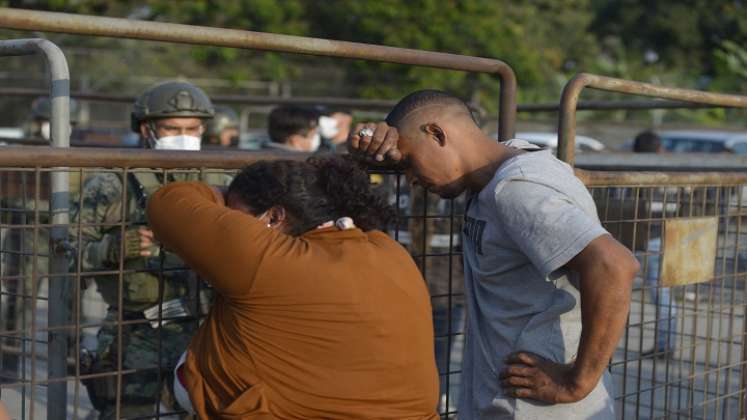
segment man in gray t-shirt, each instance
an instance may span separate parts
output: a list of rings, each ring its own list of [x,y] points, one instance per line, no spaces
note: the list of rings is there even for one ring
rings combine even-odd
[[[469,197],[463,228],[464,265],[468,320],[459,417],[463,419],[613,419],[612,389],[606,367],[626,324],[632,283],[639,266],[634,256],[601,227],[592,198],[571,168],[548,153],[519,140],[499,144],[481,132],[463,101],[440,91],[419,91],[405,97],[391,110],[386,123],[358,127],[348,143],[353,154],[381,161],[389,159],[404,164],[407,174],[432,192],[449,199],[466,191]]]

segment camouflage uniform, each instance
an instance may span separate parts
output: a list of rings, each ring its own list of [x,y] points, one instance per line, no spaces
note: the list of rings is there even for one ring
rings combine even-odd
[[[155,257],[121,258],[124,270],[129,272],[122,276],[122,320],[137,322],[122,325],[122,370],[136,369],[138,372],[122,376],[121,405],[121,416],[151,415],[161,395],[163,383],[171,388],[170,370],[186,348],[197,326],[197,321],[190,316],[199,313],[198,280],[192,272],[186,270],[180,260],[173,254],[164,252]],[[153,173],[130,174],[124,184],[121,175],[110,173],[96,174],[84,184],[80,217],[82,223],[108,224],[104,226],[86,226],[82,228],[81,267],[84,272],[118,270],[120,262],[119,250],[122,245],[122,227],[110,225],[125,222],[125,231],[133,232],[138,226],[146,225],[145,199],[162,185],[162,179]],[[96,287],[109,306],[104,325],[99,331],[95,357],[91,357],[86,366],[91,373],[112,372],[117,370],[118,351],[119,275],[95,275]],[[85,381],[93,403],[103,418],[113,418],[115,413],[116,393],[116,376]],[[147,322],[144,311],[151,308],[159,309],[159,304],[180,299],[183,310],[173,315],[183,319],[165,320],[160,327]],[[126,184],[127,203],[123,207],[122,198]]]
[[[142,171],[125,174],[105,173],[96,174],[84,183],[78,219],[84,224],[99,224],[82,228],[80,246],[81,264],[83,272],[100,271],[118,271],[121,265],[124,271],[120,278],[120,274],[104,273],[92,276],[108,308],[104,326],[99,330],[96,349],[82,355],[82,368],[88,373],[117,372],[120,358],[122,371],[135,370],[122,375],[120,394],[120,415],[124,417],[154,415],[160,402],[168,412],[178,408],[173,401],[173,368],[182,352],[186,349],[198,325],[197,315],[202,314],[201,290],[203,285],[175,254],[154,248],[152,257],[140,257],[138,227],[147,226],[146,199],[165,183],[199,179],[198,174],[164,174]],[[133,131],[139,131],[141,122],[150,123],[157,118],[196,117],[206,119],[212,116],[212,106],[204,92],[186,83],[171,82],[149,89],[136,102],[132,122]],[[117,389],[117,375],[84,380],[93,404],[102,419],[114,418],[116,413]],[[219,186],[225,186],[230,179],[222,174],[211,174],[201,180]],[[120,311],[123,323],[118,323]],[[121,329],[122,341],[117,340]]]

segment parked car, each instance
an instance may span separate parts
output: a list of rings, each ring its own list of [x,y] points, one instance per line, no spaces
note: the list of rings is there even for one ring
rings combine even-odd
[[[664,149],[669,152],[676,153],[724,153],[747,154],[747,133],[743,132],[735,132],[711,130],[679,130],[677,131],[663,131],[657,132],[662,140]]]
[[[558,137],[556,133],[548,132],[519,132],[514,136],[518,139],[522,139],[539,146],[551,149],[555,153],[558,142]],[[600,152],[605,150],[605,145],[599,141],[590,137],[577,135],[576,138],[576,152]]]

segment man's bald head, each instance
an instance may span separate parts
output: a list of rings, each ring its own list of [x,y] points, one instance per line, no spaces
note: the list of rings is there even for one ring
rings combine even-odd
[[[462,117],[471,119],[474,124],[478,125],[477,121],[465,102],[450,93],[438,90],[421,90],[412,93],[400,100],[389,113],[386,119],[388,125],[400,128],[404,122],[414,115],[437,115],[453,117],[457,118]]]

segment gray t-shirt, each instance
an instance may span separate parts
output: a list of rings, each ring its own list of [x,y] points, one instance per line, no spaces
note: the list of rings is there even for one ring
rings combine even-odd
[[[556,362],[569,363],[576,357],[581,329],[580,299],[574,275],[562,268],[594,239],[607,233],[600,224],[592,197],[570,167],[544,150],[526,152],[508,160],[500,166],[491,182],[478,194],[471,197],[466,212],[463,233],[465,284],[468,312],[468,321],[459,416],[461,420],[486,419],[614,419],[611,382],[607,372],[589,396],[577,403],[552,405],[526,399],[518,399],[504,395],[498,376],[504,366],[505,357],[516,350],[530,351]],[[524,141],[512,140],[506,145],[526,149],[534,148]]]

